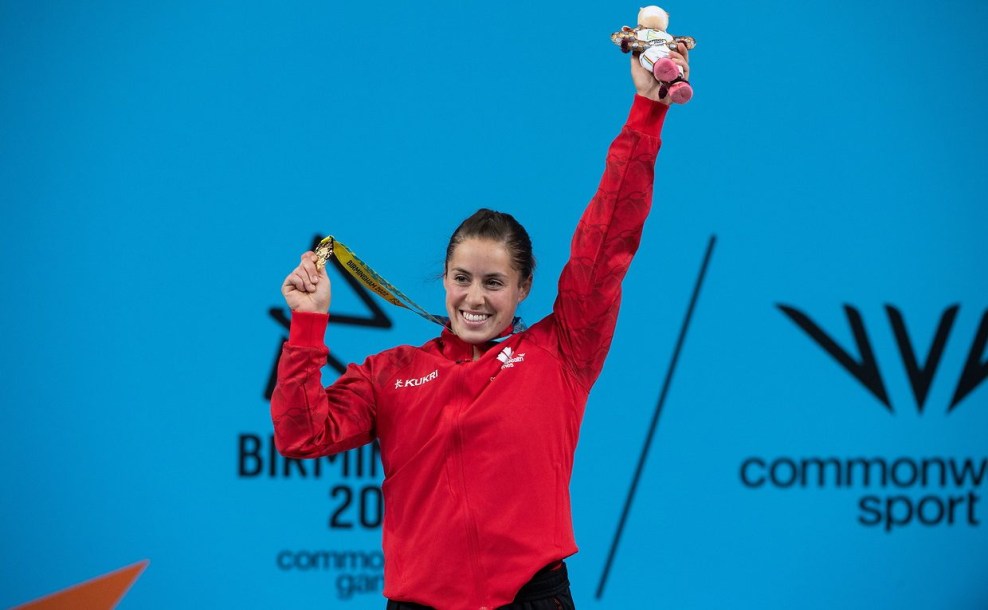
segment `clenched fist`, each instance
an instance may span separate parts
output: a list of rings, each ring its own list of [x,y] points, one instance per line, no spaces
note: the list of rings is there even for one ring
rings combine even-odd
[[[318,269],[316,264],[318,259],[312,251],[307,251],[301,255],[300,263],[285,279],[282,285],[282,293],[291,311],[327,313],[331,302],[331,287],[329,278],[325,267]]]
[[[631,75],[638,94],[642,96],[669,105],[671,100],[668,95],[660,97],[662,85],[653,75],[641,65],[637,54],[631,53]],[[669,58],[684,70],[684,78],[688,80],[690,75],[688,60],[688,50],[685,44],[679,43],[676,51],[670,51]]]

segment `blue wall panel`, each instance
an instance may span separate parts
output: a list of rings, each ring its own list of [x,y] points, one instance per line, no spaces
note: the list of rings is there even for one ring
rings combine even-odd
[[[1,3],[0,8],[0,263],[3,351],[0,607],[21,604],[145,559],[151,562],[118,607],[380,608],[379,474],[371,450],[300,469],[272,459],[266,387],[285,330],[279,284],[317,233],[333,232],[424,306],[442,311],[441,265],[446,239],[460,219],[482,205],[511,211],[531,230],[539,262],[535,288],[520,312],[532,322],[548,312],[573,227],[598,180],[606,147],[621,125],[633,96],[625,59],[608,41],[609,32],[634,20],[638,5],[568,4],[564,23],[557,5],[408,4],[384,1],[372,10],[304,1],[278,9],[263,3]],[[672,32],[693,34],[694,101],[670,111],[658,164],[655,207],[630,274],[613,351],[587,408],[572,486],[579,553],[568,562],[580,608],[986,608],[988,404],[983,333],[988,332],[986,161],[984,4],[697,2],[669,5]],[[335,324],[326,336],[335,356],[348,362],[396,344],[426,342],[435,330],[415,316],[387,307],[390,329]],[[717,237],[607,581],[603,572],[705,254]],[[332,309],[355,317],[373,314],[337,275]],[[911,373],[894,321],[899,320],[920,369]],[[912,382],[925,375],[930,384],[921,408]],[[925,369],[940,328],[940,359]],[[863,383],[850,371],[872,366]],[[970,391],[951,408],[959,384]]]

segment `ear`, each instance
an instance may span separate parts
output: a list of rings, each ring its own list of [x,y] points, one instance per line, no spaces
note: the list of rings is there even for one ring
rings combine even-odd
[[[521,292],[518,301],[519,303],[527,298],[530,292],[532,284],[532,276],[530,276],[520,284]]]

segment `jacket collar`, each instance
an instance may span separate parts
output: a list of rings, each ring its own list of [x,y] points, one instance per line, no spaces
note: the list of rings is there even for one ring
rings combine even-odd
[[[468,343],[453,333],[448,324],[443,330],[439,339],[441,353],[448,359],[458,362],[473,361],[473,349],[475,344]],[[482,354],[515,332],[518,320],[516,317],[516,323],[510,325],[495,338],[482,344],[476,344],[476,346]]]

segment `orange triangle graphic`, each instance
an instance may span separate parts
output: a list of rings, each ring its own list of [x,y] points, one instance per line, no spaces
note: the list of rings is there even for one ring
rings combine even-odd
[[[112,610],[150,562],[145,560],[110,573],[17,607],[11,610]]]

